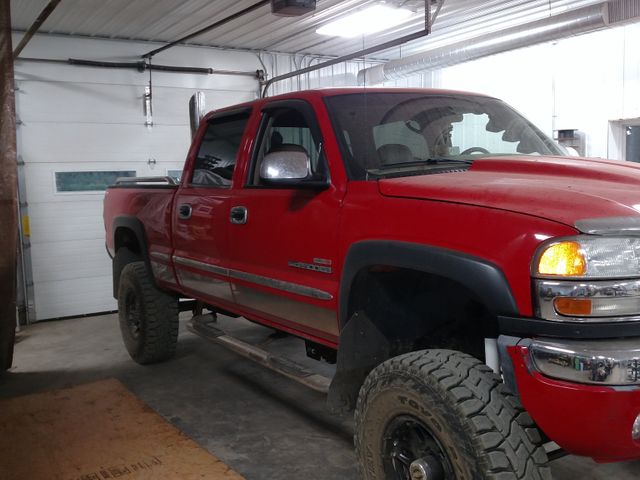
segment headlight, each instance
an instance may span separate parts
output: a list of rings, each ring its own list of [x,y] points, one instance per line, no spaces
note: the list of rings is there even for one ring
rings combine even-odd
[[[640,320],[640,246],[640,237],[580,235],[573,237],[552,240],[543,244],[538,250],[532,262],[532,274],[534,278],[534,298],[537,315],[542,318],[559,321],[580,322],[604,322]]]
[[[640,277],[640,237],[623,237],[582,235],[544,244],[535,257],[533,267],[533,275],[539,278],[636,278]]]

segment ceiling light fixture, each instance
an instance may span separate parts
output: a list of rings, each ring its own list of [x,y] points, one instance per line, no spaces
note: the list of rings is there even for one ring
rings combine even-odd
[[[317,29],[315,33],[328,36],[337,36],[347,38],[353,38],[365,34],[370,34],[389,29],[404,22],[414,14],[412,10],[401,8],[394,8],[383,5],[375,5],[330,22]]]

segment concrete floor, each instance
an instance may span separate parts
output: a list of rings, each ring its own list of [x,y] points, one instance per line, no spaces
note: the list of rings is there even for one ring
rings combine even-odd
[[[102,316],[41,323],[24,329],[20,334],[13,368],[0,379],[0,397],[10,397],[64,387],[110,377],[117,378],[162,416],[248,479],[308,480],[357,479],[352,440],[352,422],[350,417],[336,418],[325,411],[323,396],[187,332],[182,321],[177,357],[167,363],[143,367],[130,360],[122,344],[115,314]],[[551,464],[555,480],[588,480],[605,479],[628,480],[640,478],[640,462],[606,465],[598,465],[586,458],[566,457]],[[274,351],[292,356],[299,362],[330,374],[332,367],[305,358],[303,342],[291,337],[276,340],[270,335],[273,331],[242,320],[221,318],[221,326],[239,336]]]

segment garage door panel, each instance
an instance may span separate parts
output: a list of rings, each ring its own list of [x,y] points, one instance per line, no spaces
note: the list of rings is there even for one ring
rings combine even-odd
[[[117,310],[117,303],[111,295],[112,283],[110,275],[94,277],[89,281],[85,279],[60,280],[45,282],[39,282],[34,285],[36,308],[36,319],[38,320],[77,315],[81,315],[92,312]]]
[[[56,163],[131,161],[132,155],[148,158],[151,151],[160,152],[172,159],[184,159],[190,143],[188,126],[154,126],[152,131],[148,131],[142,124],[137,129],[129,125],[107,124],[57,124],[31,123],[21,126],[23,141],[21,153],[25,162]]]
[[[78,240],[101,240],[104,244],[104,229],[101,210],[100,206],[96,206],[95,211],[84,215],[70,211],[67,215],[55,217],[40,216],[39,214],[32,215],[30,221],[33,224],[31,228],[31,241],[33,244],[42,243],[51,243],[66,242]],[[69,209],[73,210],[73,205],[69,205]],[[34,208],[33,210],[37,212],[38,208]]]
[[[38,263],[39,267],[34,272],[34,281],[41,282],[60,280],[69,280],[75,278],[91,279],[111,273],[111,262],[103,243],[101,248],[93,242],[74,241],[76,242],[62,242],[50,244],[35,244],[32,248],[32,255],[33,261]]]
[[[22,113],[21,120],[26,123],[54,123],[127,124],[134,127],[144,127],[145,118],[141,99],[144,92],[144,85],[110,85],[81,82],[59,82],[51,83],[39,81],[20,81],[19,85],[22,94],[18,98],[18,107]],[[155,127],[166,125],[182,125],[188,133],[189,118],[188,113],[188,102],[194,91],[190,90],[153,86],[153,119]],[[203,89],[209,109],[252,100],[254,95],[244,92],[223,92]]]

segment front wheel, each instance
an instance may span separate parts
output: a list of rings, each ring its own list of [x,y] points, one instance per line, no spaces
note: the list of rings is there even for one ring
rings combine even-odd
[[[551,480],[551,475],[539,432],[517,399],[508,392],[498,376],[478,360],[460,352],[445,350],[424,350],[389,359],[370,373],[360,391],[355,414],[355,443],[362,476],[365,480]]]
[[[132,359],[141,364],[147,364],[159,362],[171,358],[175,353],[177,341],[179,313],[177,297],[158,289],[154,284],[144,262],[139,261],[127,264],[121,272],[118,295],[118,308],[120,329],[126,348]]]

